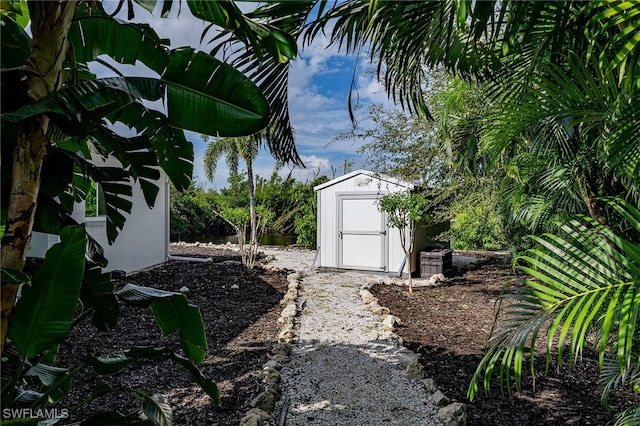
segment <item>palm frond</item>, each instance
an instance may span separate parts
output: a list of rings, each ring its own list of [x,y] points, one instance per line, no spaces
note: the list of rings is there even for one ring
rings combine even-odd
[[[187,3],[193,15],[212,23],[227,31],[232,32],[235,39],[242,42],[256,54],[260,60],[265,59],[265,52],[269,54],[271,58],[279,62],[286,63],[290,59],[295,59],[297,52],[297,48],[295,40],[291,35],[270,23],[252,20],[249,15],[242,13],[235,2],[230,0],[206,1],[200,1],[188,0]]]
[[[423,95],[423,88],[427,81],[427,70],[441,64],[448,69],[467,76],[484,74],[488,64],[492,64],[494,60],[491,52],[482,45],[474,42],[459,24],[458,18],[466,19],[466,9],[462,10],[465,2],[437,1],[378,2],[359,0],[343,2],[311,24],[305,34],[305,41],[309,42],[320,33],[330,31],[331,41],[348,52],[358,54],[365,48],[369,50],[371,60],[377,64],[377,76],[384,84],[388,94],[395,102],[412,111],[429,114]]]
[[[640,236],[640,210],[621,199],[607,199],[607,203],[629,219],[630,227],[625,234],[621,235],[591,219],[583,216],[568,221],[562,225],[558,235],[546,234],[540,237],[532,237],[538,246],[518,256],[519,269],[529,276],[515,293],[503,296],[500,302],[508,305],[494,336],[489,341],[489,349],[477,369],[469,389],[471,399],[478,393],[478,383],[482,377],[486,390],[498,363],[500,384],[509,383],[512,373],[516,387],[520,387],[522,366],[525,345],[529,342],[531,354],[530,361],[532,370],[535,342],[546,321],[547,363],[552,359],[552,347],[557,347],[557,358],[560,363],[567,343],[570,363],[576,362],[591,335],[589,330],[596,329],[596,348],[600,357],[600,368],[604,365],[605,355],[610,354],[617,362],[617,369],[623,376],[640,364],[638,341],[638,314],[640,310],[640,247],[629,241]]]
[[[602,406],[609,407],[609,399],[612,391],[616,389],[622,389],[627,387],[631,387],[636,383],[640,383],[640,365],[633,366],[623,372],[620,371],[618,360],[613,356],[607,355],[609,356],[605,356],[602,368],[600,372],[599,383],[602,389]]]
[[[532,152],[526,152],[514,155],[504,166],[506,170],[506,177],[504,181],[504,194],[509,222],[524,226],[532,233],[538,233],[544,230],[549,231],[556,228],[556,222],[562,218],[563,214],[573,214],[584,212],[586,208],[571,163],[564,163],[548,153],[543,156]]]
[[[554,136],[555,142],[549,142],[542,138],[537,141],[536,146],[541,147],[565,145],[571,141],[567,140],[579,125],[583,134],[591,130],[595,134],[601,132],[609,115],[611,106],[616,103],[620,93],[610,74],[584,63],[576,55],[570,55],[562,66],[554,64],[545,65],[541,72],[529,77],[529,86],[521,87],[522,81],[516,80],[520,88],[509,85],[503,87],[494,86],[496,98],[493,103],[500,106],[489,120],[491,124],[485,141],[491,145],[484,147],[490,155],[496,155],[520,135],[533,130],[538,138]]]
[[[601,135],[600,142],[602,149],[606,156],[608,166],[619,176],[623,176],[636,186],[640,186],[640,87],[633,90],[629,96],[620,97],[619,101],[612,106],[611,113]]]
[[[228,144],[225,143],[225,138],[215,138],[209,142],[205,151],[203,159],[203,164],[205,175],[208,180],[212,181],[216,170],[218,161],[225,153],[229,148]]]
[[[294,133],[290,123],[288,107],[288,86],[289,64],[272,55],[263,55],[260,45],[248,43],[232,31],[225,31],[208,41],[214,45],[211,54],[223,53],[228,58],[229,63],[249,77],[263,92],[269,104],[271,112],[266,138],[266,142],[270,150],[276,159],[283,162],[291,162],[296,165],[303,165],[295,146]],[[295,38],[299,35],[312,10],[317,2],[277,2],[267,3],[246,15],[257,23],[281,30]]]
[[[506,77],[515,84],[506,85],[516,91],[499,90],[514,98],[526,87],[533,70],[552,64],[559,66],[565,62],[562,52],[573,51],[581,55],[587,50],[590,40],[585,34],[585,25],[596,26],[598,10],[586,8],[579,2],[523,2],[515,1],[493,2],[423,1],[381,2],[369,0],[349,0],[328,6],[328,1],[292,2],[271,2],[248,15],[257,20],[274,26],[309,43],[321,34],[329,34],[332,42],[350,53],[358,54],[364,49],[369,50],[371,59],[377,64],[377,78],[384,82],[388,95],[399,104],[411,111],[429,114],[424,98],[427,69],[440,65],[458,75],[482,78],[492,76],[503,85]],[[276,132],[268,138],[269,146],[279,159],[297,160],[286,103],[288,68],[262,56],[255,42],[243,51],[233,48],[234,44],[247,42],[230,28],[228,33],[214,39],[214,52],[229,51],[234,65],[249,75],[265,93],[272,110],[270,125]],[[513,116],[537,117],[537,109],[527,110],[526,105],[518,105]],[[591,78],[579,82],[600,90]],[[589,95],[597,95],[599,90],[589,90]],[[572,76],[571,71],[560,74]]]
[[[632,407],[626,410],[619,415],[616,419],[614,426],[624,426],[635,425],[640,424],[640,404]]]
[[[593,52],[602,39],[607,41],[603,48],[606,52],[610,52],[611,62],[611,69],[618,69],[620,83],[626,87],[636,85],[636,78],[640,61],[640,4],[637,0],[631,1],[600,0],[591,2],[582,10],[591,15],[589,26],[593,31],[590,35],[590,51]]]

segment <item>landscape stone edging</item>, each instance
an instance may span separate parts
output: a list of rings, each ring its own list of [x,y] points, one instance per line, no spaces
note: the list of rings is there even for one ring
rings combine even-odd
[[[405,347],[402,338],[394,333],[397,325],[401,325],[401,320],[397,317],[391,315],[389,309],[380,305],[378,300],[370,291],[376,283],[366,283],[361,286],[360,292],[361,300],[366,306],[368,310],[373,313],[379,315],[382,319],[383,330],[389,333],[387,338],[396,344],[401,361],[406,367],[405,372],[406,377],[412,380],[416,380],[422,383],[435,405],[439,407],[437,415],[438,420],[445,426],[467,426],[467,409],[466,404],[458,402],[453,402],[439,390],[432,378],[425,378],[424,367],[419,362],[419,355]],[[433,285],[444,278],[438,276],[431,282],[425,285]]]
[[[273,347],[270,359],[263,366],[260,376],[265,386],[264,391],[258,394],[250,403],[251,407],[240,421],[240,426],[261,426],[271,417],[281,396],[280,382],[281,378],[279,370],[290,361],[291,344],[296,341],[298,334],[294,319],[303,308],[304,300],[299,306],[297,301],[299,285],[302,278],[301,273],[295,272],[287,275],[288,289],[279,304],[284,307],[277,322],[283,324],[277,337],[279,341]],[[377,283],[366,283],[361,286],[360,295],[362,301],[370,312],[378,315],[382,318],[383,328],[388,334],[387,338],[397,346],[400,360],[406,366],[405,373],[407,378],[419,381],[431,396],[431,400],[439,407],[437,417],[444,426],[467,426],[467,406],[459,402],[453,402],[438,389],[433,379],[425,377],[424,367],[419,363],[419,355],[404,347],[403,339],[394,333],[396,326],[401,324],[400,319],[390,314],[390,310],[378,304],[378,299],[369,291]],[[235,244],[191,243],[177,242],[178,245],[201,247],[202,246],[238,252],[239,248]],[[276,258],[270,255],[258,260],[257,266],[268,271],[278,271],[281,269],[269,263]],[[433,286],[446,279],[440,273],[427,280],[414,282],[414,287]],[[393,280],[389,282],[380,280],[380,284],[407,285],[403,280]]]
[[[302,278],[301,273],[295,272],[287,275],[288,289],[279,303],[283,308],[277,321],[282,325],[277,337],[278,341],[272,349],[270,359],[264,364],[259,376],[265,384],[264,390],[255,397],[250,403],[251,408],[246,413],[240,421],[240,426],[262,426],[271,416],[275,409],[277,403],[281,397],[280,381],[281,377],[279,370],[290,361],[291,344],[297,339],[298,335],[294,320],[304,303],[298,307],[297,302],[299,285]],[[235,252],[240,252],[239,245],[228,242],[224,244],[204,243],[197,242],[193,243],[178,242],[177,245],[182,246],[204,247]],[[256,266],[268,271],[280,271],[281,269],[270,263],[276,258],[272,255],[257,259]],[[258,253],[264,255],[263,251]]]
[[[276,405],[281,396],[281,390],[280,386],[281,376],[279,370],[286,364],[290,362],[291,345],[297,340],[298,334],[294,319],[302,308],[297,304],[299,285],[302,278],[301,273],[295,272],[287,275],[288,289],[279,304],[283,307],[278,322],[282,324],[277,337],[278,341],[273,347],[270,360],[265,363],[259,375],[265,385],[265,389],[250,402],[251,408],[240,421],[240,426],[261,426],[269,419],[275,410]],[[274,257],[268,255],[260,265],[263,269],[275,271],[280,269],[268,264]]]
[[[240,426],[262,426],[271,416],[275,410],[277,402],[281,397],[280,381],[281,377],[279,370],[290,361],[291,345],[296,341],[298,334],[294,319],[303,306],[297,304],[299,285],[302,278],[301,273],[295,272],[287,275],[288,289],[279,304],[283,307],[278,321],[282,326],[278,335],[278,342],[274,346],[270,360],[265,363],[260,375],[265,387],[250,403],[251,407],[240,421]],[[419,355],[404,347],[403,339],[394,333],[396,326],[401,324],[400,319],[390,314],[390,310],[380,305],[377,298],[369,291],[376,283],[366,283],[361,286],[360,294],[362,302],[366,305],[368,310],[382,318],[383,330],[389,333],[387,338],[398,346],[398,354],[401,361],[405,366],[405,374],[408,379],[419,381],[423,385],[438,409],[437,418],[445,426],[467,426],[467,408],[465,404],[458,402],[453,402],[438,389],[433,379],[425,377],[424,367],[419,363]],[[269,264],[273,257],[269,256],[259,264],[264,270],[276,271],[280,269]],[[435,285],[431,282],[425,285]],[[438,276],[435,281],[440,281]]]

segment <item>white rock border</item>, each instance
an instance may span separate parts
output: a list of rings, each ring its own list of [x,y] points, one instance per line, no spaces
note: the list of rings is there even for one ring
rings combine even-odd
[[[259,375],[264,385],[264,390],[260,393],[250,402],[251,408],[240,421],[240,426],[261,426],[270,418],[282,394],[280,386],[281,376],[279,370],[290,361],[291,346],[298,339],[298,332],[294,319],[303,307],[303,302],[298,306],[299,285],[302,278],[301,273],[295,272],[287,275],[288,289],[280,303],[283,308],[277,322],[282,324],[277,337],[278,342],[274,345],[270,359],[264,365]],[[274,271],[279,269],[265,262],[261,265],[264,269]]]
[[[246,413],[240,421],[240,426],[261,426],[270,418],[275,409],[277,403],[281,397],[281,390],[280,386],[281,376],[279,370],[290,361],[291,345],[299,338],[294,319],[305,304],[303,300],[298,307],[299,286],[303,276],[297,272],[287,275],[288,289],[280,302],[283,308],[277,321],[282,325],[277,336],[277,342],[272,349],[269,361],[264,364],[259,376],[264,384],[264,390],[257,395],[250,403],[251,408]],[[173,244],[178,246],[203,247],[226,251],[239,252],[239,245],[230,243],[220,244],[195,242],[195,243],[178,242]],[[276,258],[272,255],[264,256],[264,252],[259,252],[260,257],[255,265],[267,271],[280,271],[281,269],[270,263]]]
[[[468,417],[466,404],[458,402],[453,402],[438,389],[433,379],[425,377],[424,367],[419,362],[419,355],[408,349],[404,345],[403,339],[394,333],[397,325],[401,325],[401,320],[397,317],[391,315],[389,309],[380,305],[378,300],[370,291],[375,284],[385,285],[384,281],[377,283],[366,283],[361,286],[360,294],[362,303],[367,305],[367,309],[373,313],[379,315],[381,318],[383,329],[389,333],[389,340],[394,342],[399,347],[398,354],[402,362],[405,366],[405,374],[407,378],[418,381],[423,384],[431,399],[438,408],[437,419],[445,426],[466,426]],[[434,280],[425,285],[430,286],[442,280],[436,275]]]

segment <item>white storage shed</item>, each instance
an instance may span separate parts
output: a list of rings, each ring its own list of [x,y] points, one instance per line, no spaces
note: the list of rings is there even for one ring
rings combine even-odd
[[[398,230],[387,226],[386,215],[378,210],[377,201],[380,197],[390,193],[413,190],[413,184],[405,181],[381,175],[365,170],[358,170],[314,187],[317,195],[318,207],[316,267],[346,269],[398,273],[402,267],[402,273],[408,273],[408,266],[400,242],[400,234]]]

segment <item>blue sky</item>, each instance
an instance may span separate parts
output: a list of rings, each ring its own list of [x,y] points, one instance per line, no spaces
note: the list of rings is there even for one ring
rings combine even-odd
[[[357,59],[337,51],[336,47],[327,47],[328,41],[324,38],[319,38],[310,46],[299,49],[299,58],[291,62],[289,85],[289,109],[295,132],[297,149],[308,169],[291,169],[286,166],[279,172],[285,176],[291,171],[295,178],[306,182],[314,173],[326,174],[331,177],[331,166],[338,167],[347,159],[354,162],[354,169],[362,167],[360,158],[354,153],[363,142],[356,140],[346,140],[330,143],[337,136],[352,129],[347,107],[348,93]],[[191,16],[186,5],[182,3],[182,9],[179,17],[174,11],[168,19],[159,19],[160,11],[155,11],[153,15],[142,9],[137,10],[134,22],[144,22],[150,24],[162,38],[170,38],[172,47],[189,46],[208,52],[211,48],[206,44],[200,44],[200,36],[205,23]],[[381,85],[371,76],[361,72],[367,61],[363,57],[357,63],[356,84],[359,104],[380,103],[392,107]],[[202,186],[209,188],[221,188],[227,186],[228,170],[223,160],[218,166],[213,183],[207,181],[202,168],[202,159],[205,145],[198,134],[187,132],[187,138],[193,142],[195,154],[194,169],[194,180]],[[276,163],[268,152],[263,149],[253,166],[260,176],[270,176]],[[139,66],[126,71],[139,75],[146,73]],[[115,7],[116,2],[104,2],[108,12]],[[359,121],[362,126],[367,126],[365,117]],[[100,75],[103,71],[93,70]]]

